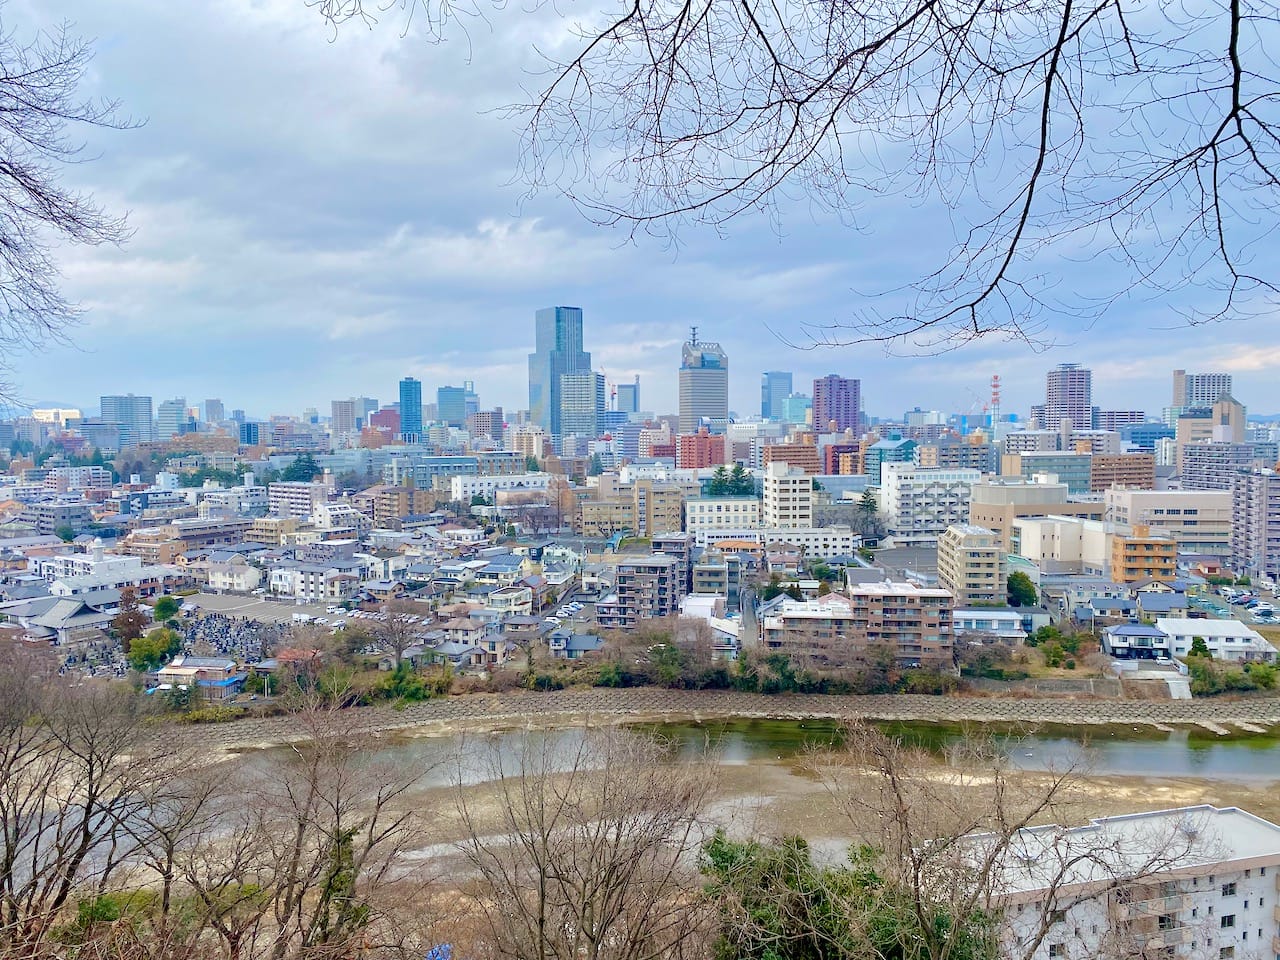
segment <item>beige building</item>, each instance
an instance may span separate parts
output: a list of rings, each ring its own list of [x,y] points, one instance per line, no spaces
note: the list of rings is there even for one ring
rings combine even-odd
[[[650,479],[639,479],[629,484],[620,484],[615,476],[600,476],[598,486],[578,503],[575,515],[575,532],[582,536],[609,537],[627,530],[631,535],[646,537],[655,534],[683,529],[684,511],[684,488],[677,484],[660,482]]]
[[[799,468],[783,463],[770,463],[765,469],[763,484],[763,507],[761,517],[763,526],[770,529],[799,528],[813,528],[813,504],[814,494],[813,477]]]
[[[734,497],[700,497],[685,499],[685,530],[694,535],[713,530],[746,530],[760,527],[760,500],[754,496]]]
[[[1117,487],[1104,492],[1105,520],[1121,524],[1146,524],[1174,539],[1182,552],[1201,553],[1224,558],[1229,556],[1233,517],[1232,495],[1230,491],[1166,490],[1138,490]]]
[[[1177,576],[1177,546],[1172,538],[1152,533],[1147,525],[1139,524],[1132,527],[1130,532],[1116,532],[1111,537],[1111,552],[1110,573],[1112,581],[1120,583],[1136,583],[1152,579],[1171,579]]]
[[[1095,453],[1091,458],[1090,473],[1090,489],[1094,492],[1104,492],[1116,486],[1145,490],[1155,490],[1155,458],[1153,453],[1099,454]]]
[[[938,583],[954,595],[956,607],[968,607],[977,604],[1003,604],[1006,600],[1006,576],[1004,566],[1004,555],[997,542],[994,532],[987,528],[966,524],[956,524],[948,527],[938,538]]]
[[[1103,519],[1105,508],[1101,502],[1069,499],[1068,486],[1050,477],[1036,477],[1029,481],[1018,478],[986,478],[975,483],[970,487],[969,524],[992,529],[998,545],[1009,552],[1014,519],[1018,518],[1054,515],[1099,520]]]

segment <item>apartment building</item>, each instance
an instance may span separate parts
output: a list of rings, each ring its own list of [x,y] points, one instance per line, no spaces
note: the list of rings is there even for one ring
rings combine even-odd
[[[848,525],[832,525],[823,527],[773,529],[763,528],[736,530],[721,529],[704,531],[696,535],[696,543],[702,547],[727,549],[726,544],[751,544],[760,551],[770,547],[792,547],[810,559],[830,560],[850,557],[862,544],[862,537]]]
[[[948,527],[938,539],[937,555],[939,585],[953,593],[956,607],[967,607],[977,604],[1005,603],[1006,598],[1006,575],[1004,565],[1004,555],[997,542],[994,532],[989,529],[968,524],[956,524]]]
[[[1070,495],[1087,495],[1091,489],[1091,454],[1073,452],[1035,451],[1003,455],[1001,459],[1001,475],[1008,477],[1021,477],[1025,480],[1030,480],[1037,475],[1052,475],[1067,486]]]
[[[930,667],[948,669],[953,665],[952,595],[946,590],[919,587],[909,582],[887,582],[862,584],[850,589],[848,595],[834,594],[813,600],[797,601],[782,596],[762,612],[762,643],[766,649],[790,654],[817,667],[844,667],[881,655],[891,656],[900,667]]]
[[[454,502],[468,503],[477,495],[482,496],[492,501],[499,492],[504,491],[545,493],[550,487],[552,474],[539,472],[509,475],[487,476],[455,476],[450,479],[450,497]]]
[[[1091,458],[1090,469],[1090,490],[1094,492],[1104,492],[1116,486],[1122,486],[1138,490],[1155,490],[1155,455],[1150,453],[1104,454],[1094,453]]]
[[[811,442],[774,443],[764,447],[762,453],[762,465],[767,469],[771,464],[788,465],[805,473],[816,475],[823,471],[823,462],[816,444]]]
[[[1055,515],[1102,521],[1105,511],[1104,503],[1089,501],[1073,501],[1070,497],[1068,486],[1053,477],[1037,476],[1029,480],[1021,478],[986,478],[971,486],[968,522],[974,525],[991,529],[995,535],[997,544],[1007,551],[1011,551],[1011,538],[1013,523],[1016,518]]]
[[[1003,918],[1004,956],[1028,956],[1033,960],[1093,960],[1100,957],[1164,958],[1171,960],[1271,960],[1280,950],[1276,913],[1280,889],[1280,827],[1239,809],[1203,805],[1090,820],[1088,825],[1070,828],[1052,825],[1024,829],[1008,844],[996,878],[996,902]],[[979,857],[993,838],[977,834],[970,839]]]
[[[681,434],[677,438],[676,466],[682,469],[699,469],[718,466],[726,463],[726,447],[725,436],[721,434],[714,435],[705,427],[694,434]]]
[[[294,518],[302,520],[308,519],[316,506],[327,501],[329,492],[328,484],[319,482],[284,481],[268,484],[268,509],[273,516]]]
[[[685,531],[695,535],[712,530],[750,530],[760,526],[761,518],[760,500],[753,496],[736,497],[698,497],[685,500]]]
[[[813,524],[813,476],[802,469],[778,461],[767,465],[764,472],[762,522],[764,527],[771,529],[798,528],[811,528]]]
[[[678,599],[682,598],[691,591],[693,556],[695,540],[691,534],[677,530],[652,534],[651,543],[653,552],[674,558],[677,562],[677,581]]]
[[[1234,478],[1229,510],[1234,516],[1229,539],[1229,553],[1231,570],[1251,577],[1275,581],[1280,579],[1280,473],[1271,469],[1257,469],[1239,474]]]
[[[1105,520],[1121,524],[1147,524],[1174,539],[1180,552],[1202,554],[1225,558],[1232,555],[1233,506],[1232,495],[1229,491],[1143,490],[1115,487],[1104,492]],[[1243,503],[1235,509],[1235,516],[1244,517]]]
[[[981,440],[981,435],[976,434],[960,438],[946,437],[920,444],[915,450],[915,461],[918,466],[926,468],[961,469],[973,469],[985,474],[995,474],[999,467],[998,449],[995,444]]]
[[[1177,576],[1177,544],[1172,538],[1152,533],[1147,524],[1138,524],[1130,528],[1130,532],[1117,532],[1111,535],[1111,551],[1110,574],[1113,582],[1130,584],[1153,579],[1171,579]]]
[[[680,583],[682,572],[678,558],[660,554],[654,554],[648,557],[624,560],[617,565],[614,593],[598,602],[596,606],[597,621],[602,628],[623,629],[633,628],[642,620],[660,618],[677,614],[683,592]]]
[[[574,515],[575,534],[608,538],[626,530],[636,536],[649,536],[656,533],[682,530],[684,507],[684,487],[676,483],[664,483],[649,479],[638,479],[628,485],[619,484],[616,477],[602,476],[596,489],[578,503]]]
[[[1236,476],[1240,473],[1265,464],[1257,463],[1260,452],[1256,444],[1241,442],[1213,441],[1201,441],[1178,446],[1179,471],[1183,488],[1193,490],[1232,490]]]
[[[973,469],[920,468],[913,464],[885,463],[881,470],[880,503],[890,535],[899,543],[933,543],[948,526],[965,523],[969,517],[971,487],[981,479],[981,473]]]

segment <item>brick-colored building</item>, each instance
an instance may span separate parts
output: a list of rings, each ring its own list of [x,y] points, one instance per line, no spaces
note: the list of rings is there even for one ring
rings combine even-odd
[[[1151,534],[1150,527],[1145,524],[1135,524],[1129,534],[1114,533],[1111,542],[1111,579],[1118,583],[1133,583],[1153,579],[1171,579],[1177,577],[1177,544],[1171,537]]]
[[[684,434],[677,437],[676,466],[682,469],[701,469],[725,464],[725,437],[721,435],[712,435],[706,428],[702,428],[695,434]]]
[[[1116,486],[1123,486],[1131,489],[1150,490],[1155,489],[1155,456],[1150,453],[1128,453],[1106,455],[1094,454],[1091,459],[1090,474],[1090,489],[1094,492],[1104,492]]]
[[[822,473],[823,465],[816,445],[810,442],[798,442],[796,443],[783,443],[764,446],[762,453],[762,465],[766,470],[771,463],[783,463],[802,470],[807,474],[814,475]]]

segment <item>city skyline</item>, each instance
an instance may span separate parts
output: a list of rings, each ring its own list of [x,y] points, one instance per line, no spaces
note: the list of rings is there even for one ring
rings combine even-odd
[[[847,321],[863,302],[852,294],[892,288],[900,273],[920,263],[921,232],[884,221],[865,237],[805,202],[782,203],[782,233],[767,217],[739,219],[724,238],[689,229],[677,248],[596,228],[558,196],[528,196],[514,178],[520,128],[493,109],[519,97],[509,78],[532,61],[527,36],[501,30],[479,39],[470,65],[462,45],[426,50],[422,37],[389,29],[330,32],[303,3],[270,0],[240,19],[205,10],[145,10],[132,0],[111,7],[70,0],[56,11],[14,6],[11,26],[22,31],[67,17],[98,43],[87,94],[120,98],[129,114],[147,120],[138,130],[81,130],[94,161],[68,170],[69,183],[130,214],[134,235],[126,247],[55,251],[68,293],[87,309],[73,342],[22,360],[17,393],[34,404],[91,403],[98,395],[145,391],[158,398],[216,396],[262,417],[359,394],[387,398],[401,377],[416,376],[430,393],[466,372],[488,404],[523,409],[526,357],[534,345],[528,312],[542,304],[575,303],[592,316],[592,362],[614,382],[645,381],[646,409],[675,396],[679,345],[695,323],[731,355],[730,407],[742,414],[758,408],[760,372],[787,368],[801,385],[833,371],[861,379],[868,412],[887,415],[902,384],[912,384],[906,406],[967,409],[995,372],[1003,378],[1006,409],[1025,411],[1043,395],[1043,370],[1061,361],[1093,368],[1098,404],[1130,409],[1165,391],[1169,369],[1202,368],[1235,374],[1236,389],[1262,413],[1280,353],[1271,343],[1269,311],[1195,328],[1179,326],[1177,309],[1195,306],[1195,290],[1163,304],[1126,299],[1097,327],[1065,313],[1048,319],[1037,345],[989,340],[935,358],[887,358],[879,348],[813,349],[799,325]],[[198,370],[172,357],[173,335],[189,331],[200,338]],[[1054,265],[1066,287],[1089,271],[1118,269],[1094,262]],[[443,135],[465,149],[432,148]],[[433,91],[457,91],[444,103]]]

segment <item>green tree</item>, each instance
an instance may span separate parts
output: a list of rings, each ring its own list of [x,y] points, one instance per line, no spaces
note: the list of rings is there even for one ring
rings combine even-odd
[[[128,655],[129,664],[133,669],[143,672],[155,670],[166,663],[181,650],[181,637],[176,631],[160,626],[132,642]]]
[[[863,492],[858,504],[858,511],[865,516],[873,516],[879,511],[879,504],[877,496],[873,490],[868,489]]]
[[[1211,653],[1207,645],[1205,638],[1201,636],[1194,636],[1187,657],[1198,657],[1211,658]]]
[[[602,475],[604,471],[603,460],[598,452],[592,455],[587,472],[589,476],[596,477]]]
[[[311,453],[305,453],[296,457],[282,473],[282,480],[289,482],[309,482],[324,474]]]
[[[735,496],[755,496],[755,481],[741,463],[735,463],[729,475],[728,490],[729,494]]]
[[[1031,607],[1036,605],[1038,596],[1035,584],[1025,572],[1015,571],[1008,576],[1007,585],[1007,596],[1009,604],[1014,607]]]
[[[727,466],[721,464],[716,467],[711,478],[706,484],[706,494],[713,497],[724,496],[730,492],[730,475]]]
[[[492,505],[489,499],[480,493],[476,493],[470,498],[470,507],[485,506],[490,506]]]
[[[75,529],[69,525],[64,524],[57,527],[54,532],[63,542],[70,542],[75,539],[76,535]]]
[[[531,455],[526,457],[525,466],[526,472],[531,473],[541,472],[541,467],[537,458]]]
[[[176,617],[180,610],[180,603],[175,597],[165,595],[161,597],[156,601],[153,612],[153,618],[155,622],[162,623],[167,621]]]

